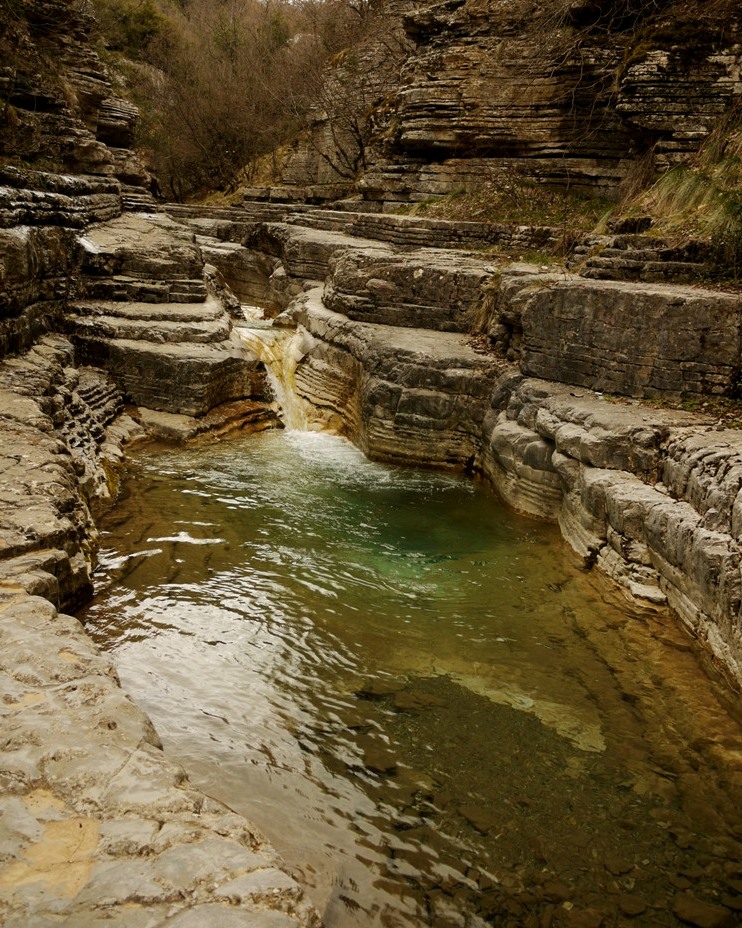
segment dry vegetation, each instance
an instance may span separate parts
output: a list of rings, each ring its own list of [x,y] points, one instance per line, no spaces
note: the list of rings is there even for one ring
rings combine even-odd
[[[536,183],[512,169],[502,169],[483,184],[469,189],[462,189],[446,196],[416,204],[407,211],[412,214],[461,221],[476,221],[567,227],[574,233],[591,230],[616,204],[601,197],[587,195]]]
[[[682,239],[695,238],[712,245],[717,264],[735,278],[742,276],[742,106],[737,106],[721,121],[693,160],[670,171],[626,207],[628,212],[643,212],[653,217],[653,229],[656,233]]]
[[[320,93],[323,69],[329,57],[338,54],[363,32],[372,7],[366,0],[119,0],[94,0],[105,59],[121,77],[142,113],[138,142],[146,151],[167,197],[179,199],[245,182],[260,159],[278,148],[299,131],[307,112]]]

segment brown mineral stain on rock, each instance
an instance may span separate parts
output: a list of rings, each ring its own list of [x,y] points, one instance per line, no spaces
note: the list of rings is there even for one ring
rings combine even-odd
[[[25,852],[25,859],[14,862],[0,872],[0,889],[14,890],[21,886],[36,883],[46,883],[46,889],[63,898],[74,898],[88,881],[93,863],[93,855],[99,843],[99,822],[90,818],[75,817],[47,822],[41,840],[29,846]]]
[[[50,790],[42,789],[38,789],[31,792],[25,797],[24,801],[30,813],[40,820],[60,818],[67,808],[64,802],[57,797]]]
[[[59,650],[58,655],[61,660],[67,663],[76,663],[80,661],[80,656],[71,651],[64,649],[60,651]]]
[[[30,692],[24,694],[16,700],[7,702],[6,705],[11,708],[22,708],[37,704],[44,701],[46,697],[43,693],[36,693]]]

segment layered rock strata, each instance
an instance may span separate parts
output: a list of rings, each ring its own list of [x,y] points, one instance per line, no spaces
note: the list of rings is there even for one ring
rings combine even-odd
[[[61,173],[116,178],[125,185],[146,188],[148,174],[130,150],[138,114],[136,107],[116,95],[108,74],[91,41],[96,28],[94,18],[88,6],[68,0],[45,0],[38,3],[20,3],[4,12],[0,21],[0,46],[3,62],[0,72],[0,83],[4,104],[4,120],[0,135],[0,155],[29,167]]]
[[[101,656],[76,620],[59,612],[89,597],[98,539],[93,516],[115,498],[125,443],[145,433],[123,410],[125,402],[145,402],[156,408],[137,415],[155,433],[182,438],[206,428],[238,428],[257,417],[259,426],[275,419],[263,401],[264,377],[234,336],[228,308],[237,302],[215,268],[206,267],[192,232],[152,215],[129,216],[77,231],[65,225],[64,202],[60,212],[35,217],[32,225],[4,230],[2,349],[0,360],[0,631],[3,704],[0,710],[0,921],[11,928],[39,928],[43,925],[180,925],[225,924],[255,928],[307,928],[319,922],[299,885],[284,871],[268,843],[244,819],[192,788],[182,770],[167,759],[148,719],[121,690],[111,661]]]
[[[716,432],[703,416],[651,410],[629,401],[610,402],[593,391],[611,386],[619,394],[733,390],[739,297],[687,288],[590,280],[461,250],[446,225],[301,211],[265,217],[190,212],[185,225],[154,215],[124,216],[77,234],[57,228],[58,262],[27,262],[9,305],[20,319],[34,300],[47,329],[64,329],[64,335],[44,335],[30,354],[6,360],[0,382],[14,395],[0,420],[8,429],[7,479],[24,488],[4,501],[2,529],[7,543],[0,589],[7,605],[9,653],[21,653],[33,633],[73,676],[64,676],[55,659],[32,679],[12,656],[6,668],[17,696],[5,711],[9,813],[0,894],[12,925],[42,924],[55,913],[77,925],[110,917],[138,919],[145,904],[150,917],[190,925],[204,919],[232,919],[235,924],[311,925],[315,917],[297,887],[246,823],[194,792],[157,749],[144,721],[116,688],[105,660],[93,670],[78,627],[53,611],[88,590],[95,532],[90,510],[113,489],[107,477],[134,425],[116,417],[125,396],[158,408],[142,417],[164,434],[187,434],[215,402],[263,390],[260,365],[233,342],[229,291],[219,273],[204,268],[204,257],[215,257],[246,293],[271,300],[302,332],[296,387],[327,425],[347,434],[372,458],[479,472],[515,509],[558,522],[577,555],[628,608],[646,617],[675,612],[733,679],[742,680],[738,520],[742,447],[735,432]],[[34,868],[52,832],[64,844],[69,826],[88,829],[80,855],[80,884],[38,895],[21,887],[47,884]],[[52,706],[64,742],[68,725],[82,727],[86,746],[103,758],[95,764],[59,745],[32,745],[34,726],[46,726],[45,706]],[[92,678],[96,695],[81,715],[73,694]],[[467,333],[474,323],[491,334],[499,350]],[[156,784],[145,793],[155,819],[143,807],[141,775]],[[109,707],[115,727],[97,725],[97,712]],[[603,342],[607,312],[618,353]],[[55,636],[60,630],[71,644],[61,651]],[[361,227],[376,233],[363,239],[351,234]],[[410,230],[423,242],[400,244]],[[79,369],[80,360],[107,366]],[[603,363],[591,361],[604,344]],[[21,370],[27,387],[15,391]],[[121,762],[111,771],[107,754]]]
[[[742,602],[742,556],[735,514],[739,505],[742,441],[738,432],[717,432],[706,418],[609,402],[598,394],[544,381],[523,380],[516,368],[492,389],[503,362],[477,354],[459,337],[412,329],[383,328],[355,322],[321,308],[317,290],[300,299],[299,318],[313,338],[295,376],[299,394],[317,406],[328,423],[349,435],[371,457],[391,461],[480,471],[510,506],[535,517],[558,521],[565,538],[590,570],[594,568],[626,596],[624,605],[642,614],[669,606],[733,680],[742,681],[742,627],[739,619]]]
[[[736,516],[742,484],[742,435],[735,431],[716,432],[696,416],[609,401],[595,394],[517,375],[501,383],[496,404],[486,416],[481,466],[503,499],[516,509],[559,522],[564,537],[590,568],[595,567],[624,594],[624,606],[647,613],[668,605],[734,679],[742,676],[742,629],[739,618],[742,601],[742,553]]]
[[[108,369],[135,404],[168,413],[201,416],[222,403],[264,395],[264,377],[247,357],[235,334],[221,294],[231,296],[219,274],[213,269],[204,274],[204,257],[192,233],[162,215],[128,214],[118,219],[89,229],[81,240],[83,254],[81,269],[87,299],[71,302],[64,322],[83,362]]]
[[[471,348],[465,336],[417,328],[382,326],[352,321],[325,308],[321,300],[321,290],[315,289],[300,297],[292,308],[292,316],[306,330],[304,357],[296,373],[296,387],[299,394],[313,405],[327,425],[348,433],[365,453],[376,459],[450,469],[472,469],[478,449],[480,431],[498,361]]]
[[[742,298],[737,294],[690,287],[591,280],[564,273],[557,274],[529,273],[527,267],[522,274],[505,273],[500,279],[496,297],[497,307],[491,329],[497,348],[519,362],[524,373],[607,392],[631,396],[736,395],[742,363]]]
[[[578,2],[523,3],[519,0],[448,0],[436,4],[389,3],[384,11],[385,32],[399,36],[392,49],[380,47],[378,28],[354,51],[357,61],[380,61],[374,71],[384,75],[385,87],[356,99],[360,112],[371,109],[372,117],[355,121],[364,131],[363,161],[353,178],[328,170],[334,152],[330,128],[354,105],[351,89],[343,96],[343,107],[325,106],[287,162],[273,196],[286,195],[287,188],[304,198],[338,197],[337,181],[384,208],[491,185],[506,195],[528,181],[613,195],[649,162],[661,171],[688,158],[742,96],[740,77],[741,12],[735,0],[664,0],[650,3],[627,0],[617,3]],[[343,62],[329,71],[325,88],[329,94],[344,78]]]
[[[371,457],[391,461],[465,469],[481,473],[511,506],[530,515],[559,522],[565,537],[585,565],[636,614],[653,615],[672,609],[733,681],[742,681],[741,554],[736,523],[742,445],[737,431],[718,432],[706,416],[648,407],[620,397],[662,395],[669,397],[734,393],[738,368],[740,296],[682,286],[596,281],[526,265],[491,266],[482,257],[448,252],[398,250],[385,243],[348,242],[335,233],[325,243],[326,284],[299,295],[285,314],[303,329],[302,354],[295,376],[296,389],[325,423],[348,435]],[[313,266],[317,236],[284,224],[277,254],[291,267]],[[489,312],[494,350],[462,333],[473,318]]]

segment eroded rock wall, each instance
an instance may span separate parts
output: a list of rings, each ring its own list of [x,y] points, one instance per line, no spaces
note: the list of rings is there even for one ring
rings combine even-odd
[[[742,95],[740,44],[742,17],[736,0],[622,0],[618,3],[502,0],[447,0],[427,4],[389,3],[383,15],[389,31],[404,37],[395,46],[395,67],[385,73],[386,88],[365,102],[373,108],[373,118],[368,121],[363,161],[346,181],[369,201],[387,207],[493,183],[506,196],[528,180],[614,197],[623,183],[650,167],[664,170],[693,154],[718,121]],[[326,165],[339,149],[324,115],[307,142],[299,145],[284,172],[283,183],[295,192],[317,191],[320,164]],[[360,60],[378,55],[379,37],[372,34],[356,52]],[[342,80],[341,66],[328,74],[327,88]]]
[[[734,680],[742,680],[742,563],[738,519],[742,481],[742,436],[736,431],[718,432],[700,417],[606,400],[595,394],[518,376],[501,385],[498,408],[492,408],[485,421],[482,468],[505,501],[516,509],[559,522],[564,537],[589,569],[595,568],[624,593],[624,607],[649,612],[668,605]]]
[[[650,619],[675,613],[732,681],[742,682],[742,551],[740,547],[742,447],[739,431],[719,431],[707,415],[651,407],[629,396],[730,394],[737,388],[740,296],[685,286],[597,281],[520,264],[494,267],[468,253],[404,249],[282,223],[280,239],[268,236],[277,257],[293,268],[311,265],[319,239],[327,276],[325,283],[299,295],[284,315],[303,331],[295,388],[323,423],[349,436],[367,455],[382,460],[473,471],[487,479],[510,506],[531,516],[558,522],[565,538],[608,597],[617,597],[627,611]],[[499,351],[463,331],[482,308],[491,312],[491,330]]]
[[[322,302],[319,288],[298,299],[292,310],[294,317],[308,332],[304,358],[296,373],[297,392],[317,409],[327,424],[349,435],[371,458],[448,469],[472,468],[478,448],[480,427],[491,391],[492,373],[499,362],[472,349],[464,336],[422,329],[381,326],[357,322],[327,309]]]
[[[0,47],[3,63],[0,69],[0,88],[4,103],[4,116],[0,132],[0,158],[11,159],[18,166],[63,174],[92,175],[118,179],[124,186],[145,187],[148,173],[130,151],[138,113],[135,106],[115,95],[107,72],[92,44],[96,24],[89,5],[68,0],[20,0],[14,4],[7,4],[0,16]]]

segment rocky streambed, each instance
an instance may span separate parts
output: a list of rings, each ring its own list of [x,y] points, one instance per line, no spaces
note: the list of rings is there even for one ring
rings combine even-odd
[[[73,237],[48,261],[44,234],[7,233],[4,244],[12,298],[2,323],[10,353],[0,365],[3,489],[0,516],[4,698],[2,721],[3,834],[0,896],[8,925],[166,924],[305,925],[318,918],[253,826],[192,788],[181,770],[162,754],[151,724],[118,687],[112,664],[95,650],[78,622],[61,614],[89,595],[97,542],[94,514],[113,499],[124,446],[144,432],[183,439],[202,431],[267,426],[276,420],[262,365],[242,344],[230,318],[240,301],[266,305],[302,334],[294,386],[322,422],[347,435],[371,458],[469,471],[488,480],[515,510],[556,522],[581,563],[628,614],[653,623],[682,622],[703,654],[728,676],[732,701],[739,682],[742,648],[739,532],[742,479],[742,438],[700,415],[645,407],[641,396],[730,392],[739,360],[740,297],[672,285],[604,282],[460,250],[446,224],[368,223],[360,239],[344,217],[322,211],[284,215],[264,208],[123,215]],[[484,351],[469,336],[474,321],[498,350]],[[728,752],[722,760],[731,781],[739,782],[741,760]],[[415,227],[416,249],[392,240]],[[732,911],[720,905],[719,925]]]

